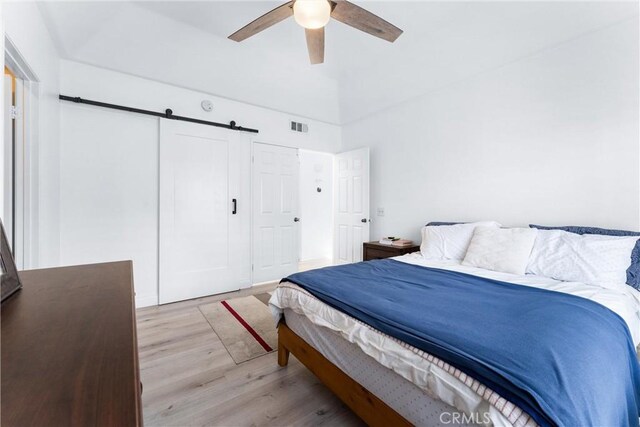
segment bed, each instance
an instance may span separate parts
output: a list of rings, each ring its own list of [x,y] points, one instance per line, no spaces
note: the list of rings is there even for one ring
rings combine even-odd
[[[283,281],[275,291],[270,303],[274,315],[279,322],[279,364],[286,365],[290,351],[312,371],[357,414],[370,425],[471,425],[526,426],[561,424],[552,419],[548,420],[531,410],[527,403],[514,398],[498,382],[480,380],[459,363],[449,363],[450,357],[441,357],[382,331],[342,309],[328,299],[319,298],[317,290],[307,289],[294,281]],[[640,293],[629,286],[609,289],[578,282],[561,281],[539,276],[510,274],[462,265],[457,261],[443,261],[425,260],[420,252],[393,259],[393,268],[399,271],[416,268],[489,280],[547,292],[551,291],[597,303],[593,305],[615,313],[613,320],[619,319],[634,351],[640,343]],[[630,425],[637,425],[637,414],[634,422],[631,418]],[[637,387],[637,381],[630,386]]]

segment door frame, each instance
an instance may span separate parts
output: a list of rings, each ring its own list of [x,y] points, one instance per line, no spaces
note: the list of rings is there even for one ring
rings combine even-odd
[[[255,189],[253,183],[254,183],[255,173],[254,162],[255,144],[259,144],[285,148],[297,150],[298,156],[300,148],[281,144],[279,144],[252,139],[251,142],[251,200],[251,219],[250,223],[251,230],[250,234],[251,248],[251,252],[250,256],[251,262],[251,286],[255,285],[254,274],[255,257],[254,256],[254,247],[256,236],[254,235],[256,206],[254,204]],[[301,234],[298,229],[297,238],[298,242],[297,247],[297,254],[298,262],[299,264],[301,253]],[[300,210],[300,190],[298,185],[298,210]]]
[[[40,81],[36,74],[8,36],[4,35],[4,41],[3,71],[5,65],[22,83],[22,101],[19,105],[18,116],[22,118],[20,138],[16,139],[16,150],[17,154],[15,165],[15,214],[14,218],[16,234],[15,241],[14,255],[18,269],[26,269],[38,267],[38,210],[39,184],[38,161],[39,127]]]

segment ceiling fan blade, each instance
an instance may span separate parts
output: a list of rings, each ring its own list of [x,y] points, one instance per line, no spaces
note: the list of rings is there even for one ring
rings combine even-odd
[[[290,1],[270,11],[256,19],[250,23],[229,36],[228,38],[237,42],[242,41],[293,15],[293,9],[292,9],[294,1]]]
[[[403,32],[402,30],[390,23],[370,12],[346,0],[336,0],[332,2],[334,6],[331,17],[345,24],[372,35],[381,38],[390,42],[394,42]]]
[[[320,64],[324,62],[325,33],[324,27],[317,29],[305,29],[306,40],[311,64]]]

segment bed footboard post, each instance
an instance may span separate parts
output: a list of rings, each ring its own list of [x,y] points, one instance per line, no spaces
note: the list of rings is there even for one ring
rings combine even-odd
[[[283,338],[281,332],[283,325],[286,329],[286,324],[283,322],[281,322],[278,329],[278,365],[282,367],[287,366],[289,358],[290,352],[283,344]]]
[[[278,345],[278,362],[279,366],[283,366],[281,367],[287,366],[289,358],[290,353],[288,349],[285,348],[283,344],[279,342]]]

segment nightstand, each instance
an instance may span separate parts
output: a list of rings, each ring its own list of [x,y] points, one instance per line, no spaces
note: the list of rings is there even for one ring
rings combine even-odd
[[[415,245],[404,247],[400,247],[389,245],[384,245],[377,242],[365,242],[363,245],[363,261],[388,258],[402,255],[419,251],[421,246]]]

